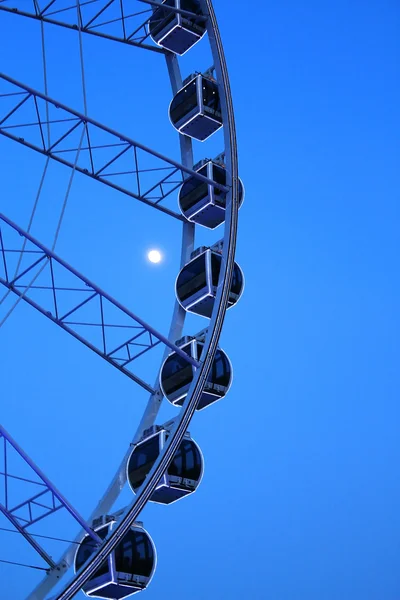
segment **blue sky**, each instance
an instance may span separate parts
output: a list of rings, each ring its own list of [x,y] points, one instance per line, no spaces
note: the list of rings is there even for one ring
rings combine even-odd
[[[170,507],[150,505],[141,516],[158,549],[158,569],[145,597],[158,598],[289,600],[397,600],[400,594],[399,443],[399,280],[398,276],[399,236],[399,76],[399,7],[395,1],[318,3],[313,1],[264,3],[261,16],[252,5],[215,0],[231,78],[239,141],[240,174],[247,192],[241,213],[237,257],[246,277],[245,295],[228,314],[221,343],[234,365],[234,385],[225,400],[197,415],[190,429],[205,454],[205,478],[196,494]],[[27,306],[20,306],[1,329],[2,422],[79,510],[87,516],[110,479],[131,438],[147,398],[146,393]],[[173,284],[177,273],[179,228],[170,218],[76,175],[56,252],[129,307],[166,333],[174,299]],[[162,57],[102,40],[84,38],[89,115],[173,158],[178,158],[178,141],[166,116],[171,94]],[[45,161],[32,152],[1,138],[2,186],[1,211],[25,227]],[[42,90],[39,24],[1,13],[3,72]],[[50,95],[82,111],[77,34],[48,26],[46,30]],[[32,233],[49,245],[70,173],[52,165]],[[38,574],[0,564],[1,598],[22,598]],[[11,534],[0,533],[0,557],[40,564],[37,557]],[[205,39],[181,61],[184,74],[210,67],[211,61]],[[219,154],[222,139],[219,133],[205,144],[195,144],[196,159]],[[145,251],[155,245],[165,253],[165,261],[155,268],[145,261]],[[198,244],[218,241],[218,232],[199,231]],[[206,321],[194,317],[188,320],[188,334],[204,328]],[[69,534],[72,524],[59,520],[60,531]],[[164,407],[161,421],[175,414],[172,408]],[[150,376],[155,379],[157,358]],[[127,490],[121,502],[131,500]]]

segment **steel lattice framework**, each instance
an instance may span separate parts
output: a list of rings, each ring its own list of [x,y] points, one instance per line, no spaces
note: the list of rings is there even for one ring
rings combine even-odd
[[[173,350],[193,365],[198,366],[198,363],[160,333],[79,273],[64,261],[0,213],[0,283],[53,322],[77,339],[119,370],[151,393],[157,392],[132,372],[132,363],[138,358],[161,343]],[[12,275],[16,255],[24,259],[24,266],[17,276]],[[20,248],[21,237],[29,243]],[[84,308],[84,315],[90,314],[90,321],[81,317]],[[41,292],[40,301],[34,299],[37,291]],[[110,312],[114,322],[108,321]],[[115,341],[117,331],[119,342]],[[91,335],[91,331],[95,331],[95,335]],[[33,279],[36,283],[30,284]],[[64,283],[67,279],[68,285]]]
[[[129,196],[183,221],[184,217],[162,205],[163,201],[180,187],[188,173],[223,191],[227,191],[226,187],[219,184],[135,141],[111,129],[0,72],[0,134],[110,187]],[[117,181],[125,177],[126,184],[122,185]]]
[[[239,203],[239,187],[237,149],[233,107],[228,75],[220,34],[211,0],[200,0],[203,16],[163,5],[167,9],[205,21],[221,95],[227,176],[227,186],[222,186],[194,172],[191,140],[180,134],[181,164],[111,129],[6,75],[0,73],[0,131],[1,135],[171,216],[183,221],[181,267],[188,261],[194,242],[194,225],[163,204],[190,174],[227,193],[227,204],[222,263],[217,294],[200,361],[192,360],[172,342],[181,335],[185,316],[183,309],[176,303],[168,335],[161,334],[111,297],[7,218],[0,214],[0,283],[6,288],[91,349],[150,393],[150,398],[132,442],[138,441],[148,426],[154,423],[161,401],[159,389],[145,382],[131,371],[132,363],[140,356],[161,343],[165,346],[165,356],[172,348],[196,367],[192,384],[179,415],[175,420],[163,451],[158,457],[132,503],[118,515],[120,520],[110,536],[100,543],[90,559],[57,596],[57,600],[71,600],[121,541],[151,496],[182,441],[206,383],[216,352],[228,303],[234,265]],[[30,7],[22,0],[0,0],[0,11],[7,12],[149,50],[165,55],[173,93],[183,87],[177,57],[161,48],[148,45],[148,16],[162,3],[149,0],[139,0],[140,5],[147,4],[150,10],[132,10],[133,0],[31,0]],[[16,506],[1,504],[0,509],[49,565],[47,576],[29,596],[28,600],[43,600],[72,563],[73,547],[69,548],[55,565],[26,530],[35,520],[32,511],[41,506],[42,519],[65,507],[86,532],[95,537],[89,524],[97,517],[111,509],[125,482],[125,467],[129,449],[106,492],[86,522],[80,517],[3,428],[0,432],[5,454],[9,445],[31,468],[42,484],[43,490],[30,496]],[[11,474],[5,457],[3,475],[6,487]],[[22,509],[28,512],[28,518],[22,522],[16,515]],[[90,319],[81,317],[81,312],[90,308]],[[22,268],[15,270],[16,259]],[[51,501],[42,503],[44,495]],[[96,340],[90,330],[99,334]],[[112,321],[107,311],[112,308]],[[67,293],[69,306],[64,302]]]
[[[152,12],[151,7],[160,6],[160,2],[156,2],[152,0],[138,0],[144,4],[147,4],[149,8],[132,12],[132,2],[128,0],[88,0],[80,3],[77,11],[77,4],[70,0],[66,4],[65,0],[0,0],[0,10],[19,14],[36,20],[70,29],[76,29],[80,28],[82,32],[131,45],[158,53],[167,54],[164,49],[145,43],[149,39],[148,24],[148,17]],[[188,11],[169,6],[165,9],[193,18],[197,22],[204,22],[205,17]],[[114,29],[117,24],[119,33],[110,33],[110,29]]]
[[[29,543],[51,568],[56,568],[56,563],[29,532],[28,528],[36,523],[62,509],[66,509],[77,522],[93,539],[96,545],[100,545],[101,540],[98,536],[86,523],[76,510],[55,487],[5,429],[0,424],[0,455],[2,454],[3,469],[0,473],[0,479],[3,478],[3,493],[4,503],[0,502],[0,511]],[[11,489],[11,480],[18,480],[30,484],[28,496],[21,502],[13,505]],[[17,474],[10,466],[10,453],[17,454],[33,473],[30,479]],[[33,493],[31,488],[36,489]]]

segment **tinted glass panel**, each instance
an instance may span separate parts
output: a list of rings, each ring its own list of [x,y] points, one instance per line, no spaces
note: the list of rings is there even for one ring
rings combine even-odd
[[[213,164],[213,180],[222,185],[226,185],[226,169],[219,165]],[[214,187],[214,201],[216,205],[226,208],[226,193]],[[240,206],[243,200],[243,195],[244,191],[242,182],[239,178],[239,188],[238,192],[239,196],[239,204]]]
[[[198,481],[200,478],[202,463],[200,452],[192,440],[183,440],[168,470],[168,474]]]
[[[173,100],[170,107],[170,117],[173,123],[175,124],[191,112],[193,109],[198,107],[196,77],[196,79],[189,84],[176,95]]]
[[[172,462],[168,470],[169,475],[174,475],[179,477],[183,477],[183,470],[184,466],[182,452],[181,446],[176,453]]]
[[[186,472],[186,476],[188,476],[188,473],[193,471],[195,467],[195,458],[194,451],[193,451],[195,447],[194,444],[187,441],[187,442],[184,443],[185,459],[186,464],[185,465]]]
[[[145,533],[132,530],[130,530],[115,550],[115,563],[117,572],[148,577],[151,575],[154,563],[154,555],[152,546],[149,538]]]
[[[162,384],[164,391],[167,396],[187,385],[193,380],[193,372],[192,365],[183,358],[176,354],[172,354],[166,361],[162,371]],[[188,351],[185,347],[184,351],[188,353]]]
[[[231,288],[231,292],[238,295],[240,294],[243,286],[243,279],[241,271],[238,265],[236,264],[235,263],[233,274]]]
[[[190,177],[184,183],[180,191],[179,197],[181,209],[184,211],[186,211],[196,204],[200,200],[204,198],[208,195],[208,184],[204,182],[200,181],[194,177]],[[199,171],[200,174],[207,177],[207,166],[203,166]]]
[[[203,289],[207,286],[206,267],[206,252],[195,259],[190,263],[184,267],[179,275],[177,282],[177,293],[180,300],[182,301],[192,296],[197,292]]]
[[[213,180],[218,183],[225,186],[226,184],[226,169],[218,165],[213,164]],[[226,193],[214,187],[214,200],[216,204],[220,206],[225,207],[226,203]]]
[[[200,360],[201,354],[203,350],[204,346],[205,345],[201,342],[197,342],[196,344],[196,348],[197,356],[195,358],[198,360]]]
[[[220,272],[222,259],[221,255],[218,255],[213,253],[211,254],[212,276],[212,285],[216,287],[218,285],[218,281]]]
[[[225,353],[219,349],[216,352],[214,361],[212,365],[208,379],[209,383],[220,385],[227,387],[229,385],[231,373],[231,370],[229,362]],[[198,341],[197,346],[197,358],[199,361],[204,344]]]
[[[204,21],[200,21],[194,17],[190,17],[186,15],[182,15],[182,25],[186,28],[199,34],[200,36],[206,29],[206,25]],[[181,9],[187,10],[196,14],[202,14],[199,2],[192,0],[181,0]]]
[[[231,292],[238,295],[240,294],[243,286],[243,279],[241,271],[238,265],[235,262],[233,273],[231,287]],[[213,253],[211,256],[212,272],[212,285],[216,288],[218,285],[218,279],[219,277],[222,259],[221,255],[215,254]]]
[[[222,185],[226,185],[226,169],[223,167],[219,165],[214,164],[213,167],[213,179],[218,183]]]
[[[203,101],[204,105],[211,109],[212,109],[213,113],[221,113],[220,99],[219,97],[218,86],[216,83],[202,77],[202,89]]]
[[[241,205],[243,200],[244,188],[241,180],[239,178],[239,205]]]
[[[144,481],[146,476],[149,472],[155,461],[159,453],[159,436],[157,435],[150,439],[150,440],[139,445],[131,455],[128,466],[128,470],[129,480],[133,488],[139,487]]]
[[[197,0],[181,0],[181,8],[182,10],[186,10],[197,14],[201,14],[200,2]]]
[[[221,351],[217,350],[215,357],[208,380],[212,383],[227,387],[229,385],[231,372],[229,363],[227,358],[225,354]]]
[[[82,542],[76,555],[75,562],[75,567],[78,571],[95,551],[97,547],[95,541],[89,536],[85,536]],[[109,572],[109,567],[108,560],[105,560],[99,568],[92,576],[89,581],[95,578],[105,574]],[[108,532],[108,527],[100,528],[96,533],[101,539],[105,539]]]
[[[150,19],[149,27],[150,29],[150,34],[155,37],[168,25],[178,20],[175,13],[164,8],[157,8],[154,12]],[[174,0],[166,0],[165,4],[168,6],[174,6],[175,4]]]

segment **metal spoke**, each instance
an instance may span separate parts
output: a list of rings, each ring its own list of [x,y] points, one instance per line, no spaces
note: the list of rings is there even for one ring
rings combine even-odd
[[[206,21],[207,17],[203,15],[199,15],[190,11],[181,9],[174,6],[168,6],[154,0],[138,0],[141,2],[152,6],[156,8],[161,7],[165,10],[168,10],[184,16],[190,17],[199,21]]]
[[[89,118],[32,89],[0,73],[0,134],[173,217],[183,221],[182,265],[193,250],[194,226],[164,204],[190,175],[227,194],[223,258],[214,310],[208,326],[201,361],[194,361],[168,340],[88,280],[0,213],[0,283],[150,392],[151,397],[134,438],[139,439],[148,423],[154,423],[162,396],[156,383],[153,388],[132,373],[131,366],[139,357],[161,343],[165,344],[165,354],[169,347],[196,367],[192,384],[162,453],[158,457],[132,503],[117,515],[117,526],[69,583],[51,600],[72,600],[121,541],[148,501],[179,447],[203,392],[216,351],[228,302],[233,270],[237,230],[238,194],[237,152],[233,111],[225,60],[211,0],[200,0],[202,15],[167,6],[159,0],[139,0],[142,6],[149,6],[148,16],[159,8],[174,11],[206,25],[221,95],[228,185],[222,186],[193,171],[191,140],[180,134],[183,166]],[[165,55],[174,94],[183,87],[176,56],[164,49],[146,44],[150,31],[144,10],[135,12],[130,1],[118,0],[32,0],[33,10],[26,6],[28,0],[22,0],[22,12],[18,8],[21,0],[0,0],[0,9],[71,29],[79,28],[81,32],[148,49]],[[71,566],[76,549],[72,544],[55,566],[49,568],[44,579],[28,597],[32,600],[43,599]],[[122,488],[126,475],[126,456],[91,518],[107,514]],[[9,242],[9,230],[26,240],[22,275],[13,281],[12,274],[17,250]],[[42,510],[55,510],[58,505],[52,498],[46,503],[46,490],[26,499],[23,508],[40,506]],[[177,339],[176,331],[182,332],[185,312],[176,303],[169,338]],[[26,282],[42,267],[43,271],[27,289]],[[76,152],[79,146],[79,160],[74,168],[70,152]],[[52,133],[51,146],[43,134],[45,126]],[[11,113],[2,112],[2,102]],[[36,301],[47,295],[47,303]],[[42,118],[44,106],[47,111],[46,120]],[[107,317],[107,309],[110,305],[114,309]],[[6,84],[2,95],[2,81]],[[81,144],[76,143],[81,133]],[[78,536],[73,545],[83,538]],[[66,304],[64,292],[69,295]]]
[[[151,393],[155,393],[155,389],[131,371],[132,363],[145,353],[162,343],[177,353],[194,366],[199,366],[198,362],[194,360],[162,334],[119,303],[24,231],[0,213],[0,283],[53,322],[77,339],[142,387]],[[29,242],[22,251],[25,261],[24,268],[17,278],[13,278],[9,275],[12,270],[12,260],[21,236]],[[23,282],[28,274],[30,278],[34,272],[39,285],[27,285]],[[36,299],[34,292],[39,289],[49,292],[41,297],[40,304]],[[90,307],[90,319],[82,309]],[[41,285],[36,274],[39,267]],[[109,321],[108,313],[112,314],[113,321]],[[66,280],[70,285],[65,285]]]
[[[66,509],[75,520],[92,538],[96,544],[102,543],[100,537],[94,532],[80,515],[37,466],[4,428],[0,424],[0,437],[3,460],[3,470],[0,475],[3,480],[3,502],[0,502],[0,511],[9,521],[18,533],[22,535],[26,540],[49,566],[51,568],[55,568],[56,564],[48,554],[27,530],[30,526],[62,509]],[[28,479],[24,477],[20,477],[10,472],[10,454],[16,454],[37,478],[35,479]],[[11,479],[17,479],[26,483],[25,499],[13,506],[13,496],[10,489]],[[32,486],[39,486],[40,490],[32,495]],[[35,517],[33,511],[37,507],[43,510]]]
[[[83,13],[82,9],[95,4],[95,9],[86,20],[82,17],[82,32],[145,49],[160,54],[166,54],[165,50],[157,46],[145,43],[148,37],[148,19],[153,11],[151,7],[143,9],[143,5],[134,12],[127,13],[124,8],[122,0],[100,0],[96,2],[90,0],[79,2],[80,12]],[[38,1],[33,1],[32,8],[28,8],[26,0],[19,5],[18,0],[9,0],[0,3],[0,10],[14,14],[23,16],[47,23],[70,29],[78,29],[78,20],[76,12],[76,1],[71,0],[71,5],[66,7],[57,0],[48,3],[44,8],[40,10]],[[173,7],[162,7],[175,12],[180,12],[197,19],[203,18],[188,11],[181,11]],[[110,32],[108,26],[119,22],[121,34],[117,35]]]
[[[187,176],[191,175],[226,193],[228,188],[209,179],[187,167],[111,129],[43,94],[1,73],[0,80],[6,87],[5,93],[0,93],[0,135],[15,141],[104,184],[180,220],[185,221],[183,216],[161,204],[172,192],[176,191]],[[51,145],[40,134],[40,128],[45,125],[49,126],[53,137]],[[9,105],[10,93],[25,91],[25,96],[16,96],[16,105],[10,110]],[[44,110],[57,111],[57,119],[47,118],[43,121],[41,116]],[[121,185],[118,181],[121,172],[132,176],[126,186]],[[151,185],[144,183],[144,172],[148,183],[149,173],[154,179]],[[168,174],[159,179],[160,169],[169,170]],[[6,111],[2,105],[2,98],[8,98]],[[78,154],[75,160],[68,158],[71,152]],[[62,131],[54,126],[68,124]],[[26,122],[26,113],[30,111],[30,120]],[[111,173],[105,172],[112,164],[113,168]],[[76,138],[79,134],[81,138],[78,144]],[[107,158],[103,157],[107,149]]]
[[[18,562],[1,559],[0,558],[0,562],[6,564],[28,568],[44,571],[48,572],[48,569],[41,567],[33,565],[29,565],[24,563],[20,563]]]
[[[144,482],[139,489],[135,500],[119,522],[116,528],[91,560],[74,576],[61,593],[57,593],[56,600],[71,600],[82,587],[93,575],[97,569],[123,539],[125,535],[153,493],[161,476],[168,467],[184,436],[206,383],[211,366],[214,359],[228,304],[230,289],[233,274],[237,232],[239,201],[239,185],[237,147],[234,115],[228,75],[222,44],[211,0],[201,0],[210,16],[208,30],[214,59],[216,63],[218,79],[223,83],[222,106],[226,126],[225,135],[225,144],[227,151],[227,170],[231,173],[232,189],[228,197],[225,240],[223,256],[224,260],[220,273],[218,291],[202,354],[203,361],[201,367],[197,369],[187,396],[184,402],[180,414],[161,453],[157,458]]]

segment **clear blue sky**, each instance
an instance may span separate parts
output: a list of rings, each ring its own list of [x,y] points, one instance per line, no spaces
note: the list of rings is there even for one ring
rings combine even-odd
[[[399,4],[393,0],[322,3],[310,0],[262,3],[262,11],[251,4],[214,0],[229,66],[237,120],[241,175],[247,191],[241,215],[237,259],[245,272],[246,290],[240,304],[228,313],[222,343],[234,366],[234,384],[227,398],[197,416],[190,429],[205,454],[206,472],[197,494],[170,507],[151,505],[141,515],[158,548],[158,569],[145,598],[259,600],[398,600],[400,595],[399,374],[399,66]],[[20,306],[1,330],[2,422],[83,514],[88,515],[125,451],[148,396],[135,385],[27,306]],[[169,218],[76,175],[57,252],[125,304],[167,332],[179,254],[175,239],[180,230]],[[168,121],[167,110],[171,96],[162,57],[102,40],[84,38],[89,115],[173,157],[178,157],[178,141]],[[43,158],[0,138],[2,192],[0,210],[25,227],[44,163]],[[2,71],[41,90],[40,24],[0,13]],[[77,33],[47,27],[50,95],[81,110]],[[32,233],[49,245],[70,172],[52,166]],[[0,564],[0,595],[3,600],[20,600],[37,574]],[[40,564],[39,559],[11,534],[0,533],[0,557]],[[205,40],[182,60],[184,74],[210,67],[210,61]],[[196,159],[219,153],[222,139],[216,135],[208,145],[196,144]],[[163,265],[152,267],[144,260],[147,248],[159,246],[166,256]],[[214,243],[220,231],[199,233],[198,243]],[[193,317],[188,323],[188,334],[204,328],[205,320]],[[161,419],[176,414],[166,406]]]

